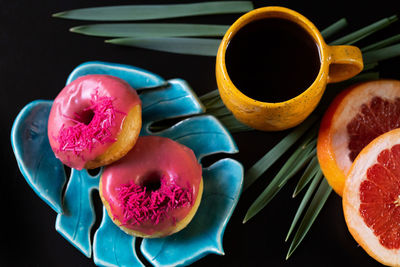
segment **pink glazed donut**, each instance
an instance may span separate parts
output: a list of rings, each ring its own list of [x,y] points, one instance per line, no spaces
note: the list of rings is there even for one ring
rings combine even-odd
[[[124,156],[135,144],[141,130],[141,102],[135,90],[127,83],[121,79],[110,75],[87,75],[79,78],[67,85],[59,94],[54,101],[50,112],[48,124],[48,136],[51,147],[56,157],[69,167],[80,170],[84,168],[91,169],[109,164]]]
[[[99,190],[101,199],[107,210],[108,214],[115,224],[128,234],[141,237],[150,238],[167,236],[181,230],[191,221],[197,210],[200,203],[203,190],[202,169],[191,149],[168,138],[153,136],[139,137],[134,148],[124,157],[105,168],[100,180]]]

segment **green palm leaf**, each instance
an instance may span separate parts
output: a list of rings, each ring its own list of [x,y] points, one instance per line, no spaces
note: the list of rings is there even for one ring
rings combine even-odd
[[[316,174],[320,169],[319,166],[318,160],[316,156],[314,156],[312,160],[309,163],[309,164],[301,177],[298,182],[295,188],[293,195],[293,197],[296,197],[298,193],[302,192],[301,191],[309,182]]]
[[[248,210],[243,221],[243,224],[253,217],[266,206],[281,189],[286,182],[296,174],[315,154],[315,142],[310,142],[310,134],[309,134],[302,143],[290,157],[270,183],[265,189],[253,203]]]
[[[319,168],[319,165],[316,169],[316,172],[313,172],[313,175],[310,175],[312,182],[309,187],[301,202],[293,220],[289,230],[285,239],[285,241],[287,241],[295,227],[308,202],[310,198],[314,192],[318,184],[321,180],[323,176],[322,172]]]
[[[384,60],[398,56],[400,56],[400,44],[395,44],[397,45],[394,45],[375,50],[370,51],[363,54],[363,59],[365,64],[369,64],[380,61]]]
[[[219,92],[218,90],[214,90],[200,97],[200,99],[208,111],[209,111],[221,108],[226,108],[221,98],[220,97]]]
[[[158,51],[189,55],[210,56],[216,56],[218,48],[220,43],[220,39],[212,39],[190,38],[180,38],[169,37],[165,38],[118,38],[105,41],[108,43],[120,45],[137,47],[141,48],[150,49]]]
[[[361,51],[364,53],[370,51],[379,49],[396,43],[400,41],[400,34],[396,34],[398,35],[395,35],[380,41],[362,48]]]
[[[251,167],[248,170],[245,175],[244,185],[243,190],[245,190],[250,186],[264,173],[289,149],[292,145],[300,139],[303,135],[317,120],[318,116],[314,115],[310,115],[303,123],[298,126],[290,133],[286,136],[276,145],[267,153]]]
[[[347,27],[348,23],[346,19],[344,18],[341,19],[321,31],[321,35],[325,38],[328,38],[332,36],[338,32],[346,27]]]
[[[205,106],[207,102],[205,101],[209,101],[216,100],[214,99],[220,100],[220,97],[218,89],[214,89],[216,90],[213,90],[199,97],[201,101],[202,101]]]
[[[289,171],[281,181],[278,186],[278,187],[282,187],[286,184],[288,180],[294,176],[301,169],[316,155],[316,152],[315,143],[310,143],[307,147],[304,153],[305,154],[298,156],[301,157],[291,166],[289,166]]]
[[[76,33],[93,36],[104,37],[128,37],[143,38],[176,37],[184,36],[188,37],[193,36],[223,36],[230,26],[224,25],[194,24],[161,23],[106,23],[104,24],[93,24],[78,26],[71,28],[70,31]]]
[[[399,19],[398,18],[395,14],[393,16],[386,18],[380,20],[374,23],[369,25],[349,34],[338,39],[330,43],[330,45],[349,45],[361,40],[374,33],[387,27]]]
[[[286,258],[287,260],[304,238],[308,232],[312,225],[325,203],[329,196],[332,191],[332,189],[329,185],[326,179],[322,179],[322,181],[316,193],[315,194],[313,199],[303,218],[290,246],[287,254]]]
[[[253,5],[251,1],[225,1],[221,2],[216,1],[212,2],[197,3],[181,4],[151,5],[126,5],[88,8],[76,9],[53,14],[53,17],[68,19],[96,21],[124,21],[160,19],[193,16],[218,14],[241,13],[249,11],[253,9]]]
[[[254,130],[254,129],[238,121],[232,114],[229,115],[218,118],[221,123],[232,133],[243,132],[250,131]]]

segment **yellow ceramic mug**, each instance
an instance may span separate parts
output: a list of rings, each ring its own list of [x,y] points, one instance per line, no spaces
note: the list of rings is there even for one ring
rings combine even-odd
[[[316,107],[320,100],[328,83],[342,81],[352,77],[359,73],[363,68],[362,54],[358,48],[354,46],[330,46],[326,44],[317,28],[306,18],[300,14],[292,10],[281,7],[264,7],[252,11],[239,18],[227,31],[220,45],[217,56],[216,63],[216,77],[219,90],[222,99],[224,103],[237,119],[247,125],[256,129],[270,131],[283,130],[297,125],[307,118]],[[251,22],[265,18],[279,18],[289,20],[301,26],[312,37],[319,49],[320,65],[319,73],[311,85],[299,95],[284,102],[274,103],[262,102],[251,98],[239,91],[229,77],[225,61],[225,54],[229,43],[235,35],[242,27]]]

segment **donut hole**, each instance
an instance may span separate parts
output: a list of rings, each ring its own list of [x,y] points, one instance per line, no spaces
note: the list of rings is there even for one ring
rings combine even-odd
[[[141,186],[146,188],[146,190],[153,191],[160,189],[161,185],[161,180],[163,176],[163,174],[157,171],[153,171],[148,173],[142,177],[142,183],[140,184]]]
[[[79,113],[76,114],[77,120],[78,121],[86,125],[89,125],[93,118],[95,114],[93,110],[91,109],[85,109]]]

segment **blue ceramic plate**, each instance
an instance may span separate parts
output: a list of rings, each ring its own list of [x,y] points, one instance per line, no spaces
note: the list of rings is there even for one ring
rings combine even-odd
[[[169,237],[156,239],[144,239],[140,247],[140,252],[135,250],[135,237],[129,236],[116,227],[103,209],[102,221],[95,233],[94,239],[90,241],[90,232],[96,217],[102,214],[95,214],[91,194],[98,194],[98,184],[101,173],[92,177],[86,170],[78,171],[73,168],[68,180],[62,163],[55,157],[50,147],[47,136],[47,123],[52,101],[36,100],[24,107],[15,120],[11,135],[12,146],[21,172],[32,189],[57,213],[56,230],[85,255],[93,258],[95,263],[102,266],[143,266],[136,253],[142,253],[147,260],[156,266],[187,265],[210,253],[223,254],[222,241],[224,230],[240,196],[243,178],[243,169],[240,163],[228,158],[220,160],[203,170],[204,190],[200,207],[191,223],[183,230]],[[69,76],[67,84],[80,76],[88,74],[107,74],[116,76],[125,80],[134,88],[154,87],[167,84],[163,89],[151,90],[143,90],[141,94],[143,117],[143,124],[141,135],[157,135],[171,138],[191,148],[196,155],[199,161],[205,156],[220,152],[229,153],[237,153],[237,148],[231,136],[218,120],[211,116],[201,115],[204,111],[204,107],[186,82],[180,79],[174,79],[166,81],[157,75],[135,67],[101,62],[87,62],[77,67]],[[173,126],[158,132],[153,132],[149,129],[152,123],[172,118],[185,117],[190,115],[198,115],[182,120]],[[62,193],[66,185],[66,191]]]

